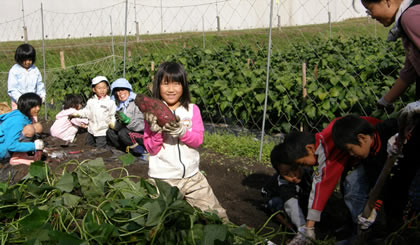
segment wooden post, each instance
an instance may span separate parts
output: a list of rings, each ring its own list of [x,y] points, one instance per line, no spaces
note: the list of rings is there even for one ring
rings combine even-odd
[[[60,59],[61,67],[62,69],[66,69],[65,62],[64,52],[62,49],[60,52]]]
[[[129,48],[127,48],[127,55],[130,59],[131,57],[131,49]]]
[[[136,21],[135,23],[136,25],[136,42],[139,42],[140,41],[139,34],[139,22]]]
[[[23,26],[24,34],[24,43],[27,43],[28,42],[27,27],[25,26]]]
[[[304,63],[306,62],[302,63],[302,92],[303,100],[306,101],[307,94],[306,83],[307,83],[306,76],[306,63]],[[301,122],[300,131],[302,132],[304,131],[304,127],[303,122]]]
[[[248,58],[247,61],[247,66],[249,70],[250,68],[250,60],[252,59]]]
[[[153,73],[154,69],[154,64],[155,66],[154,61],[152,61],[151,64],[151,70]]]
[[[186,46],[186,42],[184,42],[183,47],[185,50]]]

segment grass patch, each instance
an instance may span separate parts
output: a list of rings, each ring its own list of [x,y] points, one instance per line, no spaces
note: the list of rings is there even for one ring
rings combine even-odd
[[[236,135],[229,133],[209,133],[205,132],[203,147],[211,149],[218,153],[234,157],[243,157],[255,160],[257,161],[258,159],[260,147],[260,140],[251,135]],[[263,149],[262,153],[261,162],[265,165],[270,166],[270,155],[271,151],[275,145],[275,142],[271,141],[266,141],[263,145]]]

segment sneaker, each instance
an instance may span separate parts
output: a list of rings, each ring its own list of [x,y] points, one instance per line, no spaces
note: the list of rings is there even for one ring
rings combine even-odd
[[[146,153],[146,152],[143,146],[142,145],[138,145],[135,147],[130,149],[130,150],[133,154],[141,156],[142,154]]]
[[[145,154],[141,154],[139,157],[140,160],[145,161],[147,162],[149,159],[149,154],[147,153],[143,153]]]

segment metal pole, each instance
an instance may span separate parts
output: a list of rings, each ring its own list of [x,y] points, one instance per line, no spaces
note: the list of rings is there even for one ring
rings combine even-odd
[[[23,24],[24,38],[24,42],[27,43],[28,39],[27,33],[27,29],[25,21],[24,6],[24,1],[22,0],[22,14]]]
[[[267,106],[269,82],[270,75],[269,77],[270,65],[271,50],[272,42],[272,25],[273,5],[273,0],[271,0],[270,7],[270,12],[269,31],[269,43],[268,47],[267,66],[266,84],[265,93],[265,99],[264,106],[263,121],[261,135],[260,146],[259,157],[259,161],[261,161],[262,153],[264,138],[265,123],[267,107]]]
[[[113,64],[113,70],[115,74],[116,69],[115,54],[114,43],[114,39],[112,25],[112,17],[110,16],[109,15],[110,19],[110,24],[111,32],[112,48]]]
[[[134,10],[135,18],[136,34],[136,42],[139,42],[139,24],[137,20],[136,7],[136,0],[134,2]]]
[[[217,27],[217,31],[220,32],[220,19],[218,11],[218,1],[216,0],[216,13]]]
[[[43,63],[43,78],[46,90],[47,91],[48,91],[47,87],[46,70],[46,65],[45,48],[45,40],[44,29],[43,12],[43,6],[41,2],[41,15],[42,33],[42,45]],[[45,119],[47,122],[47,105],[46,100],[44,104],[45,108]]]
[[[163,11],[162,0],[160,0],[161,15],[161,33],[163,33]]]
[[[375,38],[377,38],[377,24],[376,26],[377,22],[376,20],[374,23],[374,26]]]
[[[329,36],[331,39],[332,31],[331,16],[331,15],[330,11],[329,13],[328,11],[328,15],[329,29]]]
[[[126,57],[127,41],[127,28],[128,12],[128,0],[126,0],[125,18],[125,25],[124,42],[124,46],[123,63],[123,76],[125,79],[125,73],[126,61]]]
[[[202,16],[202,23],[203,37],[203,49],[205,49],[205,33],[204,20],[204,16]]]

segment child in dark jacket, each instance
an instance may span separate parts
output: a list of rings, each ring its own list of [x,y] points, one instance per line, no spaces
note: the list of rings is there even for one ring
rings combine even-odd
[[[272,212],[275,212],[279,210],[284,210],[296,228],[304,226],[306,221],[304,215],[307,211],[307,205],[312,183],[312,177],[313,171],[311,167],[304,166],[300,166],[296,164],[290,164],[282,161],[281,152],[281,145],[276,145],[271,152],[271,163],[273,167],[277,172],[261,191],[263,195],[267,196],[269,200],[265,206],[267,208]]]
[[[360,159],[359,164],[364,171],[364,175],[359,179],[360,187],[363,188],[367,200],[369,191],[374,187],[388,157],[387,147],[389,139],[398,132],[398,123],[396,119],[388,119],[376,125],[375,127],[359,117],[354,115],[348,115],[336,121],[332,129],[332,134],[334,142],[338,148],[348,152],[350,155]],[[375,221],[377,215],[383,203],[386,211],[399,212],[392,207],[399,201],[388,197],[393,197],[396,192],[401,192],[400,186],[396,178],[399,174],[395,167],[392,175],[388,178],[378,199],[368,218],[362,217],[360,209],[357,221],[362,229],[368,229]],[[382,231],[384,237],[387,235],[384,228],[387,222],[385,218],[381,218],[377,225],[377,230]],[[353,187],[345,184],[344,189],[352,188]],[[375,232],[376,237],[381,236],[380,232]]]
[[[321,214],[328,200],[331,196],[342,174],[347,167],[355,165],[355,159],[351,157],[348,153],[338,148],[334,143],[332,137],[332,127],[337,119],[335,119],[325,128],[320,132],[315,134],[306,132],[292,132],[288,134],[282,144],[283,152],[282,154],[284,162],[294,163],[311,166],[317,165],[317,170],[314,175],[312,187],[308,202],[308,213],[306,223],[302,228],[296,238],[300,238],[315,239],[315,223],[321,221]],[[355,210],[362,210],[365,200],[361,200],[343,197],[349,210]],[[373,125],[376,125],[380,120],[369,117],[360,117]],[[357,196],[362,192],[357,189],[352,189],[350,193],[350,197]],[[358,176],[353,174],[354,179],[349,179],[353,184],[358,185]],[[352,216],[353,220],[357,221],[357,217]],[[358,170],[351,173],[357,174]],[[351,212],[359,214],[358,211]]]

